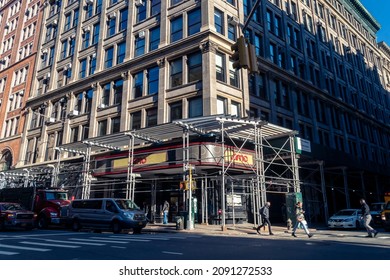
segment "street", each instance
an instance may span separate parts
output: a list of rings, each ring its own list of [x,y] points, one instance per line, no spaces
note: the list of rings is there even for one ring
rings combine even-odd
[[[320,260],[354,260],[367,259],[390,260],[390,233],[381,232],[376,238],[366,238],[365,231],[350,231],[316,230],[314,237],[309,239],[302,231],[297,232],[298,238],[294,238],[289,233],[279,232],[273,236],[264,234],[260,235],[250,233],[243,235],[209,235],[204,233],[190,232],[146,232],[138,235],[128,234],[113,234],[109,232],[100,233],[84,232],[74,232],[56,229],[49,230],[17,231],[0,232],[0,260],[128,260],[132,259],[137,260],[297,260],[301,259]]]

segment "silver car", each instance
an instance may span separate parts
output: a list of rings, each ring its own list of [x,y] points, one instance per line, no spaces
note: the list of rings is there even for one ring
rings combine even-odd
[[[82,228],[86,228],[98,230],[109,230],[118,233],[125,229],[132,229],[134,233],[140,233],[147,223],[147,219],[144,212],[140,210],[138,206],[133,201],[125,199],[105,198],[99,198],[97,199],[83,199],[73,200],[69,206],[68,215],[68,221],[74,231],[78,231]]]

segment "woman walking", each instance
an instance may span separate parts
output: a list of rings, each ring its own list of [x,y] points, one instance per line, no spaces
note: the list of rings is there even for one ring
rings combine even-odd
[[[313,234],[309,232],[306,221],[304,215],[305,212],[302,207],[302,202],[297,202],[296,205],[295,210],[296,208],[296,222],[293,229],[292,234],[292,236],[297,237],[295,233],[299,225],[301,225],[308,236],[310,239],[313,235]]]

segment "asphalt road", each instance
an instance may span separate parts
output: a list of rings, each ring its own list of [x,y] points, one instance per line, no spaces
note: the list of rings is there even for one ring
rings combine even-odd
[[[377,238],[366,238],[364,231],[317,231],[314,237],[310,239],[302,233],[298,233],[298,238],[294,238],[289,234],[283,232],[273,236],[252,234],[235,236],[217,235],[208,235],[192,233],[144,233],[139,235],[123,234],[80,232],[73,232],[61,230],[34,230],[29,232],[19,231],[0,232],[0,260],[126,260],[130,259],[141,260],[280,260],[314,259],[337,260],[348,260],[371,259],[390,260],[390,233],[380,233]]]

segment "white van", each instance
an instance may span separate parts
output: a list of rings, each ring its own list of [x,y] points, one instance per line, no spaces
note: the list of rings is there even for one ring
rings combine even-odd
[[[124,229],[132,229],[134,233],[141,233],[141,230],[147,225],[147,219],[144,212],[140,210],[138,206],[133,201],[125,199],[107,198],[98,198],[96,199],[81,199],[73,200],[69,206],[68,215],[68,221],[74,231],[78,231],[82,228],[87,228],[101,230],[110,230],[115,233],[119,233]]]

